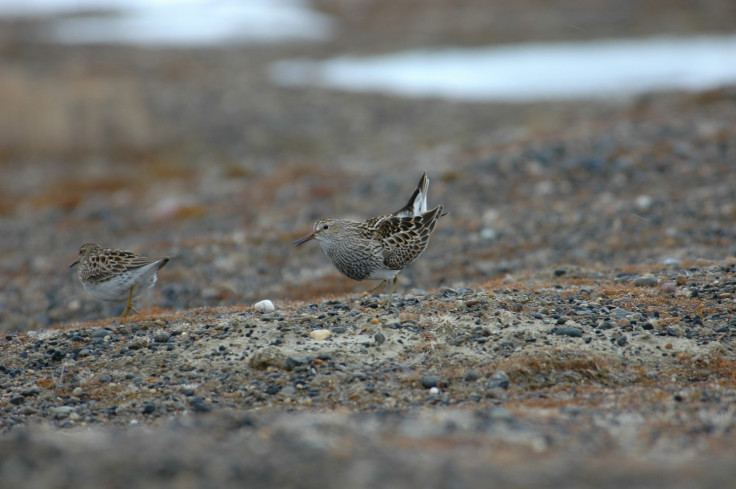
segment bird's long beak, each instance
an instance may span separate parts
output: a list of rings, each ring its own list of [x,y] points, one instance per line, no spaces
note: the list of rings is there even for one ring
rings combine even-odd
[[[78,264],[79,262],[79,260],[78,260],[74,262],[68,267],[71,268]]]
[[[293,242],[294,246],[299,246],[310,240],[315,239],[316,236],[314,232],[311,233],[303,237],[298,239]]]

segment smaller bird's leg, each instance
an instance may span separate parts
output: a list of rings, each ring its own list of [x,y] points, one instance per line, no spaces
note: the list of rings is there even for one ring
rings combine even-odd
[[[121,316],[123,318],[127,317],[131,311],[132,311],[137,314],[139,313],[133,308],[133,302],[132,302],[135,285],[136,284],[132,284],[130,289],[128,301],[126,307]]]
[[[387,307],[388,306],[393,295],[397,287],[398,281],[398,274],[394,277],[391,289],[383,305],[383,307]]]

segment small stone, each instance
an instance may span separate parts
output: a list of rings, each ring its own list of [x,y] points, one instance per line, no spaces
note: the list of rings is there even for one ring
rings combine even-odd
[[[624,346],[627,342],[627,338],[625,335],[621,335],[616,341],[616,344],[619,346]]]
[[[379,345],[383,344],[385,341],[386,340],[384,335],[380,332],[379,332],[374,335],[375,342]]]
[[[582,337],[583,332],[580,328],[572,327],[559,327],[553,329],[552,332],[557,335],[567,336],[572,337]]]
[[[155,334],[153,338],[155,342],[161,343],[165,343],[168,342],[171,337],[171,334],[165,331],[160,331]]]
[[[422,386],[425,388],[429,389],[437,386],[439,382],[439,378],[436,376],[423,376],[421,380]]]
[[[678,275],[676,278],[676,284],[679,286],[685,285],[687,282],[687,276],[683,275]]]
[[[676,284],[673,282],[665,282],[661,284],[660,288],[661,292],[665,295],[672,296],[675,294],[676,290]]]
[[[431,387],[429,390],[430,394],[435,395],[436,395],[441,391],[436,387]]]
[[[280,349],[274,346],[267,346],[269,347],[262,348],[256,351],[249,360],[249,366],[258,369],[265,369],[271,366],[284,370],[287,369],[287,364],[288,356],[283,353]]]
[[[98,329],[93,332],[89,335],[93,338],[103,338],[111,334],[111,331],[107,329]]]
[[[629,319],[625,318],[622,318],[617,321],[617,325],[620,327],[626,327],[630,325],[631,323]]]
[[[498,371],[493,374],[490,380],[485,384],[488,389],[498,388],[507,389],[510,383],[510,379],[508,375],[503,371]]]
[[[31,386],[31,387],[21,390],[21,395],[24,397],[29,397],[34,396],[40,393],[40,389],[36,386]]]
[[[77,397],[79,397],[83,395],[84,394],[84,390],[80,387],[76,387],[72,392],[73,395]]]
[[[317,329],[319,330],[314,330],[310,332],[310,337],[315,340],[320,341],[324,340],[331,336],[331,334],[330,330],[324,329]]]
[[[648,276],[637,277],[633,282],[633,285],[639,287],[652,287],[658,285],[659,281],[656,277]]]
[[[470,370],[466,372],[464,376],[464,380],[467,382],[472,382],[476,381],[479,377],[478,373],[474,370]]]
[[[51,409],[52,414],[53,414],[55,419],[62,419],[67,417],[72,412],[74,408],[70,406],[59,406]]]
[[[193,397],[189,402],[191,409],[195,412],[209,412],[211,409],[211,407],[205,403],[204,399],[200,397]]]
[[[110,383],[112,379],[111,380],[111,376],[107,374],[103,374],[99,379],[101,383]]]
[[[14,405],[19,405],[23,403],[25,399],[24,396],[20,395],[16,395],[16,396],[11,397],[9,402]]]
[[[258,302],[253,306],[255,309],[261,312],[271,312],[275,310],[275,307],[271,300],[266,299]]]

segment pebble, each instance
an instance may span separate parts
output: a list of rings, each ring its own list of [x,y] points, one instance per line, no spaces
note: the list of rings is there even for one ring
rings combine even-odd
[[[637,277],[633,282],[633,285],[639,287],[652,287],[658,285],[659,281],[656,277],[648,276]]]
[[[487,389],[500,388],[507,389],[510,383],[510,379],[507,373],[503,371],[496,371],[491,378],[486,384]]]
[[[385,341],[386,340],[384,335],[380,332],[379,332],[375,334],[374,337],[375,342],[379,345],[383,344]]]
[[[271,300],[266,299],[258,302],[253,306],[257,311],[262,312],[271,312],[275,310],[275,307]]]
[[[320,341],[324,340],[331,336],[331,334],[330,330],[324,329],[318,329],[310,332],[310,337],[315,340]]]
[[[164,343],[168,342],[171,337],[171,334],[165,331],[161,331],[156,333],[153,337],[154,341],[160,343]]]
[[[479,376],[477,372],[473,370],[470,370],[466,372],[464,376],[464,380],[467,382],[473,382],[477,380],[478,380]]]
[[[439,378],[436,376],[423,376],[421,380],[422,386],[425,388],[429,389],[437,386],[439,382]]]
[[[70,406],[59,406],[51,409],[51,413],[53,414],[55,419],[62,419],[67,417],[75,409]]]
[[[672,296],[675,294],[676,290],[676,284],[673,282],[669,281],[661,284],[660,288],[661,292],[665,295]]]
[[[583,332],[580,328],[574,327],[559,327],[557,328],[553,328],[552,332],[557,335],[573,337],[582,337]]]
[[[98,329],[94,331],[89,335],[93,338],[103,338],[111,334],[111,331],[107,329]]]
[[[21,390],[21,395],[24,397],[29,397],[34,396],[40,393],[40,389],[36,386],[32,386]]]
[[[269,347],[262,348],[256,351],[249,360],[249,366],[258,369],[265,369],[270,366],[271,366],[281,369],[286,369],[287,365],[288,356],[283,353],[278,347],[272,346],[267,346]]]

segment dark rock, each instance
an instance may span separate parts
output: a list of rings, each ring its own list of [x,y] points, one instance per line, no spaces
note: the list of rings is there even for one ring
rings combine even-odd
[[[194,412],[198,412],[202,413],[211,411],[211,407],[205,403],[203,398],[199,397],[193,397],[189,402],[190,407]]]
[[[436,387],[439,383],[439,378],[436,376],[423,376],[421,380],[422,385],[423,387],[428,389],[434,387]]]
[[[580,328],[574,327],[561,327],[552,329],[552,333],[556,335],[566,336],[573,337],[582,337],[583,332]]]

